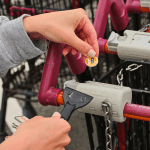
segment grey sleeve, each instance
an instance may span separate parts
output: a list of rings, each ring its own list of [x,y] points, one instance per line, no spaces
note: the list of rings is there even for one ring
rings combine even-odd
[[[23,21],[22,21],[24,17],[28,16],[30,15],[22,15],[22,16],[18,18],[11,21],[6,17],[4,16],[0,16],[0,77],[3,77],[7,72],[10,68],[13,68],[21,64],[24,60],[33,58],[45,52],[35,46],[28,36],[23,26]]]

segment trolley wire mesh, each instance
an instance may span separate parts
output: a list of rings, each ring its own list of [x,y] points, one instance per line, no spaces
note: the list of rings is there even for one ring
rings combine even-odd
[[[150,104],[149,99],[150,101],[150,63],[148,62],[129,61],[125,61],[121,63],[116,66],[109,72],[97,81],[111,84],[118,85],[117,76],[122,68],[123,70],[122,74],[123,76],[123,85],[131,88],[132,90],[132,103],[136,104],[149,106]],[[150,126],[149,122],[144,121],[135,119],[130,119],[128,118],[124,123],[126,139],[126,149],[129,150],[149,150],[150,148]],[[96,149],[104,150],[106,149],[105,134],[105,127],[104,118],[99,116],[93,115],[97,126],[97,132],[99,144],[99,147]],[[121,134],[118,132],[124,132],[122,131],[117,132],[117,128],[120,124],[113,122],[113,133],[112,138],[114,145],[115,146],[117,150],[123,148],[123,146],[119,145],[118,134]],[[134,71],[129,71],[125,69],[131,65],[135,66],[132,64],[143,65]]]

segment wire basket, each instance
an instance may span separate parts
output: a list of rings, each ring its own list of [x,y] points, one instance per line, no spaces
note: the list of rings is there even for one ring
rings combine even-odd
[[[99,78],[99,82],[101,82],[118,85],[119,83],[117,79],[117,76],[122,75],[123,79],[122,82],[124,87],[125,86],[130,87],[132,90],[132,103],[142,105],[149,106],[150,104],[150,63],[146,62],[130,61],[124,61],[116,66],[116,67],[105,75],[100,79]],[[150,126],[149,122],[134,119],[130,119],[126,118],[128,119],[123,123],[125,129],[119,130],[117,132],[117,127],[119,127],[120,123],[112,122],[112,126],[113,130],[112,138],[113,146],[117,148],[114,149],[123,149],[123,146],[118,139],[119,132],[125,132],[125,138],[124,149],[131,150],[144,150],[142,149],[149,150],[150,148],[150,143],[149,145],[150,136],[149,131],[150,133]],[[105,133],[105,123],[104,118],[99,116],[93,115],[96,123],[97,128],[98,140],[99,145],[96,150],[105,150],[106,148]],[[124,137],[119,137],[122,138]]]

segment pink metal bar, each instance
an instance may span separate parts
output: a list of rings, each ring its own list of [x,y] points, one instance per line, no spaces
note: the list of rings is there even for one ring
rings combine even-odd
[[[43,13],[47,13],[54,12],[54,10],[43,10]]]
[[[150,121],[150,107],[148,106],[146,106],[134,104],[127,103],[124,108],[124,117],[127,117],[140,120],[149,121]]]
[[[108,15],[110,12],[112,22],[113,24],[114,29],[118,31],[124,30],[127,26],[129,21],[128,15],[125,3],[124,4],[123,0],[100,0],[98,6],[95,17],[94,26],[97,33],[97,38],[103,38],[105,31],[105,30],[107,23]]]
[[[105,46],[107,42],[107,40],[100,38],[98,40],[99,49],[99,53],[105,54],[106,53],[105,50]]]
[[[126,7],[129,14],[132,13],[141,13],[140,8],[140,0],[127,0],[126,3]]]
[[[80,5],[79,0],[72,0],[72,8],[75,9],[80,7]]]
[[[49,45],[49,48],[46,60],[43,71],[42,79],[41,81],[40,88],[38,96],[39,102],[43,105],[49,105],[58,106],[57,102],[57,98],[58,94],[60,91],[61,90],[56,88],[58,76],[59,75],[59,71],[61,62],[62,55],[62,51],[64,47],[64,44],[60,44],[51,42]]]
[[[10,4],[10,1],[8,0],[4,0],[2,1],[6,4]]]
[[[28,14],[32,16],[35,15],[35,9],[33,8],[21,8],[22,12],[22,14]]]
[[[22,15],[23,14],[28,14],[32,16],[35,15],[35,9],[34,8],[30,8],[18,7],[13,6],[11,7],[10,8],[10,15],[13,16],[18,17]]]
[[[117,130],[118,138],[119,146],[119,150],[126,150],[126,139],[125,130],[124,123],[117,123]]]
[[[10,16],[18,17],[22,15],[21,7],[17,7],[13,6],[9,8],[10,10]]]
[[[87,66],[86,66],[84,62],[83,64],[83,61],[81,53],[78,52],[76,55],[72,55],[71,53],[68,53],[65,57],[66,60],[72,73],[78,75],[76,74],[80,74],[85,71],[85,70]]]

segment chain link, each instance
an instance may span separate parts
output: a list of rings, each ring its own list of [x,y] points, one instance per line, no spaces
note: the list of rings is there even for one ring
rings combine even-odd
[[[104,113],[105,123],[106,127],[105,131],[106,141],[106,150],[112,150],[112,141],[111,137],[112,135],[111,120],[110,121],[111,117],[111,104],[108,102],[102,102],[102,109]]]
[[[126,71],[134,71],[143,66],[143,65],[132,64],[127,67],[129,68],[126,68]],[[133,67],[135,68],[130,68]]]
[[[150,24],[146,24],[148,25],[145,25],[145,27],[137,31],[141,32],[144,32],[148,30],[148,27],[150,27]]]
[[[110,121],[111,117],[111,104],[108,102],[102,102],[102,109],[104,113],[105,123],[106,127],[105,131],[106,139],[106,150],[112,150],[112,141],[111,136],[112,138],[112,134],[111,119]],[[130,64],[132,65],[129,65],[126,69],[126,71],[134,71],[138,69],[144,65]],[[117,76],[118,85],[121,86],[123,86],[123,70],[122,68]]]
[[[117,76],[117,81],[119,86],[123,86],[123,70],[122,68]],[[138,69],[144,65],[130,64],[132,65],[129,65],[126,69],[126,71],[134,71]]]
[[[122,68],[117,76],[118,85],[121,86],[123,86],[123,72],[122,74],[123,70]]]

